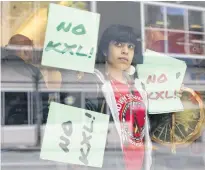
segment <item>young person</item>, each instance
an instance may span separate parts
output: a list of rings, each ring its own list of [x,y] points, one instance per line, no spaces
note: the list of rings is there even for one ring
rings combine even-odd
[[[121,25],[113,25],[106,29],[101,38],[99,46],[95,73],[101,80],[103,84],[102,87],[102,91],[109,109],[111,115],[114,121],[120,140],[126,170],[140,170],[143,168],[150,169],[151,165],[151,153],[152,147],[149,132],[149,124],[147,112],[147,96],[142,84],[138,78],[135,69],[137,63],[138,65],[142,56],[138,55],[140,50],[140,43],[138,40],[138,36],[134,33],[133,28]],[[105,62],[104,68],[99,65]]]

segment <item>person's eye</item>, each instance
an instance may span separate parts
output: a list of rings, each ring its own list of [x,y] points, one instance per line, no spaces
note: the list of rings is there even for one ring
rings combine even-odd
[[[121,47],[122,45],[122,43],[120,42],[115,42],[115,44],[117,47]]]
[[[130,49],[134,49],[136,47],[132,44],[129,44],[128,47]]]

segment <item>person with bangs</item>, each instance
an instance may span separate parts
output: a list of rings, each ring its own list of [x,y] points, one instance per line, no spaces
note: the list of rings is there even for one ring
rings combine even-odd
[[[104,109],[103,112],[110,115],[114,121],[115,127],[120,141],[124,166],[126,170],[135,170],[150,169],[152,160],[151,155],[152,146],[149,134],[149,125],[147,108],[148,106],[147,95],[143,84],[138,78],[135,68],[137,64],[142,64],[143,58],[142,58],[139,38],[132,27],[121,25],[112,25],[104,31],[99,44],[95,68],[95,74],[98,76],[102,83],[101,89],[104,97],[103,101],[107,106],[108,114]]]

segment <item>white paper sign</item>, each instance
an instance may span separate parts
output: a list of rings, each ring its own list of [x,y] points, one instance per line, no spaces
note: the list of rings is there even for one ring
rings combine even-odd
[[[144,55],[144,60],[145,64],[139,64],[137,65],[137,69],[138,75],[141,81],[145,84],[146,90],[148,94],[149,104],[149,113],[152,114],[157,114],[175,112],[183,111],[184,109],[182,103],[180,99],[177,95],[177,91],[179,91],[181,87],[184,78],[185,72],[187,67],[185,62],[176,59],[159,53],[150,51],[148,50]]]
[[[97,47],[98,34],[100,18],[100,14],[95,13],[64,6],[55,4],[50,4],[49,9],[48,21],[47,26],[42,59],[42,65],[60,68],[75,70],[85,72],[93,73],[94,71],[95,62]]]
[[[47,122],[45,129],[43,141],[41,150],[40,159],[50,160],[67,163],[96,167],[102,167],[105,147],[107,136],[108,127],[109,121],[109,115],[104,114],[91,111],[70,106],[53,102],[52,102],[50,106]]]

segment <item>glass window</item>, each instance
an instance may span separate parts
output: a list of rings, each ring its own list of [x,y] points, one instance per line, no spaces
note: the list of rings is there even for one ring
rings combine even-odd
[[[205,45],[205,36],[201,34],[197,34],[191,33],[189,35],[190,54],[199,55],[205,55],[205,49],[204,51],[205,47],[204,49]]]
[[[145,34],[146,36],[146,49],[148,49],[159,52],[163,52],[164,54],[165,50],[165,42],[166,40],[164,31],[159,30],[147,29],[146,30]]]
[[[190,10],[188,11],[189,25],[189,30],[192,31],[201,32],[203,31],[204,23],[201,21],[203,21],[202,18],[203,18],[202,16],[202,12],[200,11],[194,11]]]
[[[50,2],[51,3],[62,4],[66,6],[72,7],[80,9],[89,10],[89,2],[78,1],[72,2],[74,1],[46,1],[48,2],[40,1],[14,1],[8,2],[4,1],[3,3],[2,1],[2,29],[4,33],[2,37],[2,42],[3,46],[7,45],[9,43],[8,42],[15,32],[18,34],[22,34],[28,38],[33,40],[34,46],[41,47],[43,47],[45,35],[46,26],[47,18],[47,12],[45,12],[45,8],[48,8]],[[35,27],[30,27],[33,25],[30,23],[34,23]],[[36,33],[34,34],[30,34],[32,31]],[[41,20],[36,21],[38,20],[36,19],[41,18]]]
[[[195,72],[197,73],[191,73],[190,75],[192,80],[197,81],[201,81],[205,80],[205,72],[200,72],[202,73],[198,72]],[[205,102],[205,97],[204,100]]]
[[[5,125],[13,125],[28,124],[28,97],[26,92],[5,92]]]
[[[185,29],[184,26],[185,10],[186,9],[178,8],[172,8],[168,7],[167,10],[167,24],[169,29],[185,30],[183,29]]]
[[[151,5],[145,5],[145,26],[148,27],[164,28],[163,12],[163,7],[159,6]]]
[[[80,108],[82,107],[81,104],[82,102],[81,97],[81,93],[77,92],[61,92],[59,101],[57,101],[58,99],[57,95],[55,95],[60,93],[53,92],[40,92],[39,98],[41,98],[38,100],[40,107],[40,111],[42,115],[42,124],[46,124],[49,110],[49,106],[51,101],[55,101],[62,104],[72,105],[76,107]],[[35,96],[33,95],[33,113],[33,122],[36,123],[37,123],[37,113],[35,100]]]
[[[187,52],[187,47],[188,45],[185,40],[186,36],[187,35],[183,32],[176,32],[168,31],[168,53],[182,54],[186,54]]]

